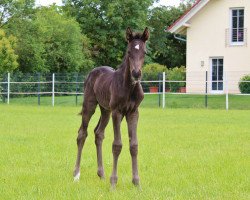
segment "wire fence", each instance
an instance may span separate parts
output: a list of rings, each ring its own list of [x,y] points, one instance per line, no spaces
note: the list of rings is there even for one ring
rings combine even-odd
[[[245,87],[250,88],[250,80],[240,80],[244,76],[250,74],[250,72],[230,72],[224,73],[223,77],[213,75],[213,74],[206,71],[200,72],[191,72],[187,71],[186,80],[169,80],[166,73],[158,74],[158,79],[154,80],[148,80],[142,79],[141,83],[145,94],[145,98],[142,104],[143,107],[182,108],[202,108],[229,109],[250,109],[250,91],[241,92],[239,85],[244,82]],[[9,73],[0,75],[0,103],[12,104],[51,105],[78,105],[82,103],[83,99],[83,85],[86,75],[77,73],[66,73],[42,74],[38,73],[34,74],[29,74],[17,73],[11,74]]]

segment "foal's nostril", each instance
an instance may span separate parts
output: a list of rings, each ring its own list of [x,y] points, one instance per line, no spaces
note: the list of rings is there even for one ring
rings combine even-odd
[[[139,79],[141,76],[141,70],[135,71],[137,70],[133,70],[132,72],[132,76],[136,79]]]

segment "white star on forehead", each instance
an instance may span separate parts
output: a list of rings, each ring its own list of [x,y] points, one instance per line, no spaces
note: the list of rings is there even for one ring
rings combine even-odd
[[[135,47],[135,49],[138,49],[139,51],[140,47],[138,43]]]

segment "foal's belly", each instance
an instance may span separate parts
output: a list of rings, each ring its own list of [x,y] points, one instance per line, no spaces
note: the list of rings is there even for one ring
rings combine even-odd
[[[98,102],[99,105],[107,110],[111,110],[109,104],[110,100],[110,96],[106,93],[102,91],[100,91],[96,93],[96,98]]]
[[[113,71],[106,71],[106,73],[102,73],[96,80],[94,86],[94,92],[99,105],[108,110],[110,110],[109,101],[110,103],[110,87],[112,79],[113,73]]]

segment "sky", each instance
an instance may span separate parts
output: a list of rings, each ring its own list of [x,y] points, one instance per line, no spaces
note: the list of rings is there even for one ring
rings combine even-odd
[[[155,6],[165,5],[166,6],[178,6],[181,0],[160,0],[159,3],[155,4]],[[38,5],[47,6],[51,4],[56,3],[58,5],[62,4],[61,3],[61,0],[36,0],[37,4]]]
[[[159,3],[156,3],[155,6],[162,6],[160,5],[169,6],[178,6],[180,4],[181,0],[160,0]]]

